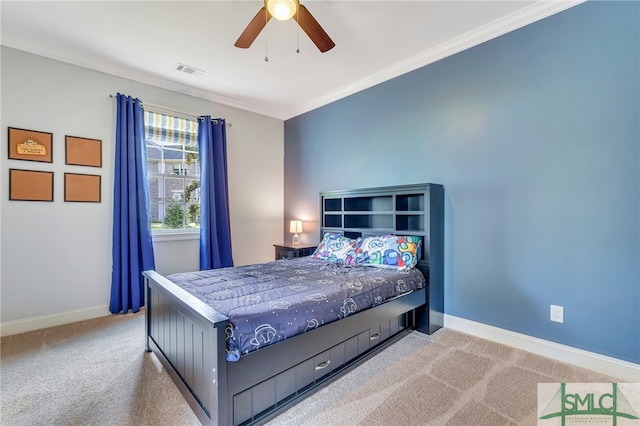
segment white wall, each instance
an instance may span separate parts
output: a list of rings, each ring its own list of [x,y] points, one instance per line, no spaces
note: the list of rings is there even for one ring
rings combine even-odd
[[[279,120],[23,52],[3,46],[1,52],[2,138],[0,156],[1,284],[0,320],[3,332],[19,323],[50,325],[83,316],[82,312],[106,315],[110,292],[115,102],[108,96],[119,92],[139,98],[144,102],[194,114],[225,118],[231,125],[227,130],[231,228],[234,260],[236,265],[266,261],[273,258],[273,244],[279,242],[283,233],[283,122]],[[53,163],[7,160],[7,127],[16,127],[53,133]],[[10,168],[54,171],[54,202],[9,201],[8,178]],[[156,268],[163,273],[198,269],[198,239],[172,241],[155,241]],[[102,203],[64,203],[64,172],[98,174],[102,176]],[[103,148],[103,166],[98,168],[65,165],[64,135],[101,139]]]

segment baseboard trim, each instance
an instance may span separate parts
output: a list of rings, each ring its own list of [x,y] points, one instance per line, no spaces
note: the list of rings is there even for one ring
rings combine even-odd
[[[640,382],[640,365],[550,341],[515,332],[447,314],[444,314],[444,327],[510,346],[533,353],[594,371],[630,382]],[[24,319],[0,323],[0,336],[5,336],[81,321],[110,315],[107,305]]]
[[[454,316],[445,313],[444,318],[444,327],[510,346],[556,360],[584,368],[625,381],[636,383],[640,382],[640,365],[580,349],[496,327]]]
[[[111,315],[107,305],[102,305],[89,308],[63,312],[55,314],[33,317],[20,320],[9,321],[0,323],[0,336],[6,336],[45,328],[96,318]]]

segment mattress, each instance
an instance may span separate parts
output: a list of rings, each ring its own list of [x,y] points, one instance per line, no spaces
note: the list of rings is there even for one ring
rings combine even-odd
[[[175,274],[166,278],[231,319],[226,331],[227,361],[238,361],[242,355],[354,314],[425,286],[425,279],[422,273],[415,268],[405,270],[387,269],[361,265],[347,266],[327,261],[304,257],[244,266]]]

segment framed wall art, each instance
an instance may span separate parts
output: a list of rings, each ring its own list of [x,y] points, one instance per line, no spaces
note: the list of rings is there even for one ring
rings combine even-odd
[[[65,160],[67,165],[77,165],[95,167],[102,167],[102,141],[97,139],[84,138],[66,135],[65,138]]]
[[[8,127],[8,159],[31,161],[45,162],[52,163],[52,133],[44,132]]]
[[[9,169],[9,200],[28,201],[40,201],[53,202],[53,172],[13,169]]]
[[[65,202],[101,202],[101,175],[65,173],[64,176],[64,192]]]

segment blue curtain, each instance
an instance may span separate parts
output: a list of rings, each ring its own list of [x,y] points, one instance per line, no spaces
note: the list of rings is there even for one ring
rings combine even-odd
[[[144,284],[141,272],[155,268],[149,213],[148,184],[146,176],[146,150],[144,136],[144,116],[141,101],[121,94],[117,94],[117,110],[115,159],[114,210],[113,219],[112,270],[110,312],[117,313],[138,312],[144,304]]]
[[[227,173],[226,133],[224,119],[213,119],[209,116],[199,117],[198,139],[201,167],[201,207],[200,242],[200,269],[202,270],[233,266],[230,230]]]

